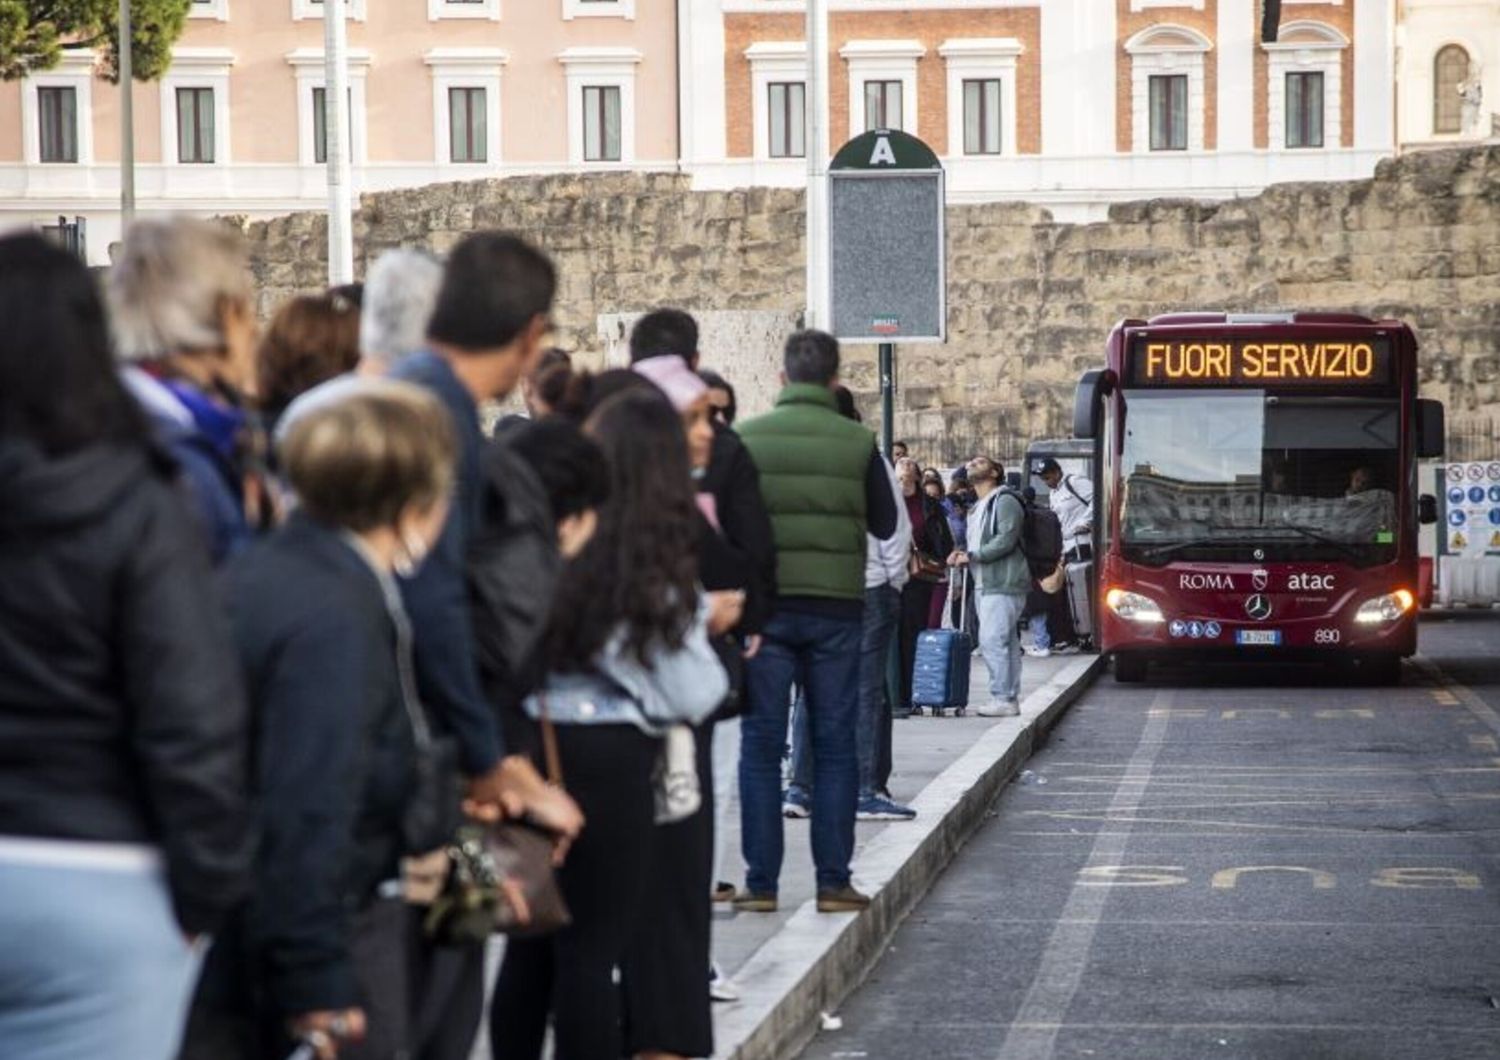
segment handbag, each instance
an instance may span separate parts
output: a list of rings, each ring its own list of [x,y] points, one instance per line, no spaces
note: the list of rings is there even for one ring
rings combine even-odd
[[[917,580],[938,583],[946,580],[947,568],[945,563],[926,554],[914,542],[908,560],[908,573],[910,577]]]
[[[495,932],[517,938],[541,937],[567,927],[573,921],[557,880],[553,859],[554,837],[545,830],[528,821],[505,821],[490,825],[469,824],[459,828],[448,849],[452,864],[445,890],[432,907],[423,925],[428,937],[442,944],[481,943]],[[562,787],[562,771],[554,727],[547,713],[545,695],[539,695],[541,710],[540,724],[548,783]]]
[[[570,925],[572,918],[558,884],[553,859],[553,837],[535,824],[523,821],[497,823],[485,829],[483,840],[486,853],[501,884],[500,889],[503,900],[496,908],[493,924],[495,932],[519,938],[537,937],[553,933]],[[539,721],[543,745],[547,781],[555,787],[563,787],[563,775],[555,728],[548,714],[545,693],[539,696],[541,714]]]
[[[655,823],[659,825],[676,823],[692,817],[701,808],[703,800],[697,766],[696,738],[692,728],[683,723],[669,728],[665,734],[652,777],[654,790]]]
[[[1066,584],[1066,558],[1060,560],[1056,569],[1050,574],[1038,581],[1038,587],[1044,592],[1050,595],[1056,595]]]

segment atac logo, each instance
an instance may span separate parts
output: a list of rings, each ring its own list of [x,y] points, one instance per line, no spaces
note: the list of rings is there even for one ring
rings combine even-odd
[[[1288,578],[1288,591],[1325,591],[1332,590],[1335,586],[1334,574],[1294,573]]]
[[[1206,590],[1233,591],[1235,587],[1231,575],[1226,573],[1187,573],[1179,575],[1179,589],[1186,590]]]

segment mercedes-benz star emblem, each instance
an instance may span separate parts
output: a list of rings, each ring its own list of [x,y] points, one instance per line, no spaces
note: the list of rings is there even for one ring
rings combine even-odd
[[[1245,603],[1245,609],[1248,616],[1257,621],[1263,621],[1271,616],[1273,609],[1270,600],[1264,595],[1258,593],[1249,597]]]

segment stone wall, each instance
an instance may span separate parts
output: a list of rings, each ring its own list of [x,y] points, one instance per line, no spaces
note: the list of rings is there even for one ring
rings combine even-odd
[[[1424,391],[1448,403],[1450,433],[1485,449],[1500,441],[1500,147],[1413,154],[1381,165],[1372,181],[1275,186],[1256,198],[1217,203],[1162,200],[1113,206],[1107,223],[1056,225],[1043,209],[1020,204],[961,205],[949,210],[949,343],[898,348],[897,432],[926,460],[951,462],[980,448],[1014,458],[1030,438],[1067,433],[1074,381],[1084,369],[1100,364],[1108,329],[1122,317],[1193,308],[1236,310],[1315,309],[1355,311],[1407,320],[1419,333]],[[657,305],[793,317],[803,302],[801,194],[776,188],[693,193],[685,176],[620,174],[554,176],[444,185],[365,196],[357,220],[359,266],[385,248],[414,242],[443,252],[470,230],[492,227],[514,230],[544,246],[560,264],[561,284],[556,315],[563,343],[604,362],[603,323]],[[264,311],[291,293],[322,283],[324,221],[311,213],[248,225]],[[705,349],[706,362],[734,375],[765,379],[774,369],[776,351],[765,328],[718,333],[765,336],[737,349]],[[878,415],[873,347],[848,348],[846,376],[872,423]]]

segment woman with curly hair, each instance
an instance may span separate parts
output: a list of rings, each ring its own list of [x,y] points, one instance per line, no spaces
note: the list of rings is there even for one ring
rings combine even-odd
[[[608,455],[610,487],[594,537],[562,573],[545,640],[548,674],[543,688],[525,703],[528,715],[550,719],[556,730],[565,785],[588,821],[558,875],[574,922],[551,938],[511,940],[496,987],[492,1011],[495,1060],[534,1060],[541,1055],[549,1012],[552,1016],[557,1060],[597,1060],[622,1056],[620,995],[615,979],[642,906],[654,825],[653,773],[665,729],[677,723],[698,723],[711,714],[728,692],[728,681],[709,641],[711,603],[697,587],[697,514],[682,420],[655,389],[631,387],[602,402],[590,416],[585,429]]]

